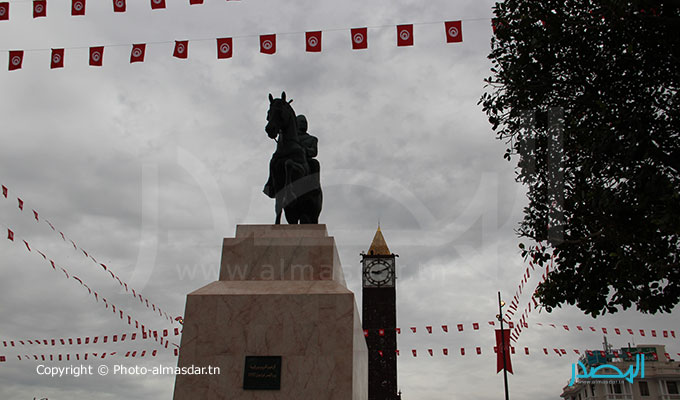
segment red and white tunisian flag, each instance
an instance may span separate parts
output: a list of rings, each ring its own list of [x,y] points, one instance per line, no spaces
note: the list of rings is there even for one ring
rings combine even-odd
[[[104,46],[93,46],[95,47],[90,47],[90,64],[94,67],[101,67],[104,62]]]
[[[125,12],[126,10],[126,0],[113,0],[113,8],[114,12]]]
[[[273,34],[260,35],[260,52],[264,54],[274,54],[276,51],[276,36],[277,35]]]
[[[363,28],[351,28],[352,49],[356,50],[359,49],[367,49],[368,45],[367,28],[363,26]]]
[[[94,47],[90,47],[90,56],[89,65],[94,66],[102,66],[103,64],[103,59],[104,47],[102,46],[98,46]]]
[[[462,21],[446,21],[445,24],[447,43],[461,42],[463,41],[462,34]]]
[[[51,61],[50,68],[52,69],[59,68],[63,68],[64,66],[64,49],[62,48],[60,49],[52,49],[51,56]]]
[[[188,40],[184,40],[182,41],[175,41],[175,46],[173,54],[174,57],[183,59],[187,59],[188,57]]]
[[[321,52],[321,43],[322,31],[314,31],[312,32],[306,32],[306,52]]]
[[[217,38],[217,58],[222,59],[231,58],[233,55],[233,42],[232,38]]]
[[[85,9],[86,1],[84,0],[72,0],[72,15],[75,16],[80,16],[85,15]]]
[[[397,25],[397,46],[401,47],[404,46],[413,46],[414,42],[413,35],[413,27],[412,23],[407,25]]]
[[[7,2],[0,2],[0,20],[9,20],[9,3]]]
[[[13,51],[9,51],[9,69],[10,71],[14,70],[21,69],[22,65],[23,58],[23,54],[24,54],[23,50],[15,50]]]
[[[47,13],[46,0],[34,0],[33,5],[33,18],[43,17],[47,17]]]
[[[166,8],[166,5],[165,0],[151,0],[151,9],[162,9]]]
[[[511,362],[510,353],[510,329],[502,329],[503,334],[501,334],[501,329],[494,330],[496,334],[497,358],[497,373],[503,370],[503,354],[505,354],[505,367],[508,372],[513,373]]]
[[[140,62],[144,62],[145,50],[146,44],[133,44],[131,52],[130,61],[130,63]]]

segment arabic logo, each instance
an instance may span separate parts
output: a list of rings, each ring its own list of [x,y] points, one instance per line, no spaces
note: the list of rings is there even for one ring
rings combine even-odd
[[[633,382],[633,378],[640,374],[640,378],[644,378],[644,357],[637,353],[636,358],[635,370],[632,364],[624,374],[618,367],[612,365],[606,364],[595,367],[588,371],[585,365],[579,360],[576,364],[572,364],[572,375],[569,386],[573,386],[577,378],[605,379],[606,378],[622,378],[632,384]],[[612,374],[597,374],[597,372],[606,368],[608,368],[618,373]],[[577,372],[579,366],[583,372],[583,375],[579,375]]]

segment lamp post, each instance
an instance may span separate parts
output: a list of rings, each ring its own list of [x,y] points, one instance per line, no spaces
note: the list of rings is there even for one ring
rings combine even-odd
[[[504,385],[505,393],[505,400],[509,400],[508,382],[507,377],[506,354],[505,338],[503,326],[503,311],[502,309],[505,304],[501,299],[501,295],[499,290],[498,295],[499,313],[497,317],[500,322],[501,334],[501,348],[503,360]]]

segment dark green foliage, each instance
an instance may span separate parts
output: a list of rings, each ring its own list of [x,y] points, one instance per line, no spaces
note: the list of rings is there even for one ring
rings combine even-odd
[[[517,160],[517,180],[527,186],[529,203],[517,233],[533,242],[521,247],[522,255],[545,267],[554,255],[555,270],[537,290],[538,298],[548,311],[565,303],[575,305],[592,316],[634,306],[645,313],[668,312],[680,301],[680,50],[680,4],[676,1],[554,1],[508,0],[495,5],[496,29],[489,58],[493,61],[492,75],[487,81],[489,90],[480,101],[499,139],[506,141],[509,147],[504,158]]]

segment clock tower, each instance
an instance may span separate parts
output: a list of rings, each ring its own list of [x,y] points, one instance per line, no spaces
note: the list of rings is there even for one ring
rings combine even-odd
[[[367,254],[362,253],[362,322],[368,350],[368,400],[396,400],[402,398],[397,392],[397,369],[396,310],[396,282],[395,259],[397,255],[390,252],[379,226]]]

